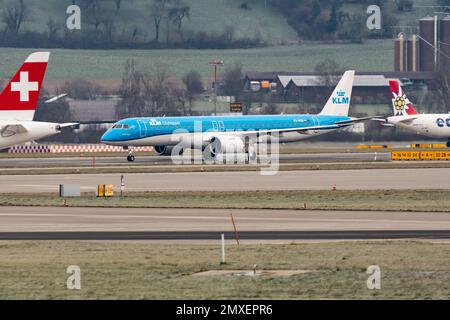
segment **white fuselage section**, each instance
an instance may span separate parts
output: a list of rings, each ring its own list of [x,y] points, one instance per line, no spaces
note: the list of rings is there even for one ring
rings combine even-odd
[[[437,138],[450,138],[450,114],[414,114],[416,115],[398,116],[392,116],[387,118],[387,122],[394,125],[420,135]]]
[[[40,139],[56,134],[60,132],[60,125],[56,123],[43,122],[27,121],[4,121],[0,120],[0,149],[7,148],[11,146],[25,143],[31,141]]]

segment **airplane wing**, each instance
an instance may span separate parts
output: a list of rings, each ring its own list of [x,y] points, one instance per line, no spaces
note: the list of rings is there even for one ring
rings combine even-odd
[[[364,117],[362,118],[356,118],[348,120],[342,121],[337,122],[336,124],[341,125],[345,125],[345,126],[367,121],[368,120],[376,119],[376,117]]]
[[[397,121],[400,122],[405,123],[409,123],[413,121],[414,120],[418,119],[418,117],[411,117],[413,118],[408,118],[401,120]]]
[[[10,124],[12,125],[7,125],[1,129],[1,133],[0,131],[2,137],[9,137],[14,135],[16,134],[29,132],[28,131],[22,124]]]
[[[80,123],[62,123],[64,124],[59,124],[59,128],[62,129],[60,128],[72,127],[76,129],[78,129],[80,125]]]
[[[373,121],[377,121],[381,127],[395,127],[395,125],[390,123],[387,123],[387,119],[382,117],[377,117],[370,119]]]

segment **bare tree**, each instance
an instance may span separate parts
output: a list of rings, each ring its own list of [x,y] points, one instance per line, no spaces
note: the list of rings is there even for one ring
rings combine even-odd
[[[438,112],[450,112],[450,69],[447,64],[441,64],[440,70],[436,73],[436,77],[433,82],[436,92],[436,101],[441,110],[435,110]]]
[[[186,89],[172,85],[169,80],[169,69],[167,65],[156,65],[151,72],[147,74],[143,74],[136,70],[135,61],[131,60],[127,62],[120,89],[122,100],[117,106],[118,116],[123,117],[137,116],[135,117],[149,116],[179,115],[186,112]]]
[[[195,97],[200,94],[204,91],[204,89],[200,73],[196,71],[191,71],[185,75],[182,79],[183,82],[186,88],[186,98],[189,104],[189,114],[192,114],[192,109],[194,105]],[[186,114],[186,110],[184,108],[184,114]]]
[[[116,7],[116,8],[118,12],[121,8],[122,0],[114,0]]]
[[[161,24],[164,18],[168,17],[168,6],[171,0],[153,0],[153,4],[151,8],[151,14],[152,16],[155,29],[155,34],[154,41],[157,42],[159,41]]]
[[[142,114],[141,109],[144,103],[142,97],[141,93],[142,85],[142,80],[143,76],[140,72],[136,70],[136,62],[132,59],[126,62],[125,69],[122,79],[121,85],[119,91],[123,99],[118,103],[117,108],[118,117],[121,118],[129,116],[134,115],[138,116]]]
[[[234,38],[235,32],[235,28],[233,26],[229,25],[225,27],[224,33],[227,42],[232,43]]]
[[[231,96],[235,96],[237,100],[242,93],[243,89],[243,81],[242,83],[243,76],[242,69],[242,65],[238,63],[234,65],[235,66],[229,69],[226,69],[223,78],[223,87],[225,94]]]
[[[315,70],[319,75],[318,83],[327,87],[334,87],[338,82],[341,76],[343,70],[338,63],[334,60],[330,59],[326,59],[315,66]]]
[[[28,13],[28,9],[24,1],[25,0],[19,0],[15,5],[7,8],[3,11],[2,18],[3,21],[6,25],[6,32],[12,34],[16,35],[18,34],[23,23],[27,19]]]
[[[83,0],[82,5],[85,9],[88,23],[94,27],[96,34],[97,36],[98,34],[99,28],[102,23],[102,19],[104,11],[101,5],[99,0]]]
[[[176,25],[178,34],[183,38],[182,30],[182,26],[184,19],[190,19],[190,6],[178,0],[174,0],[174,5],[169,11],[168,15],[169,19],[172,23]]]
[[[52,42],[57,38],[57,34],[58,30],[57,26],[54,21],[52,17],[50,17],[47,23],[48,31],[48,38],[50,42]]]

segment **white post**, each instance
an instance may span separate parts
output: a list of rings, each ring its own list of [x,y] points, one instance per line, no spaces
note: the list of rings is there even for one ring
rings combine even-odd
[[[225,264],[226,263],[225,260],[225,238],[223,232],[221,235],[221,264]]]
[[[124,175],[121,175],[120,193],[120,197],[123,197],[124,189],[125,191],[125,186]]]

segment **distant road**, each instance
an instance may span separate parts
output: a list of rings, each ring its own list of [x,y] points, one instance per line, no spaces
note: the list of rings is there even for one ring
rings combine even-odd
[[[420,168],[415,169],[371,169],[347,170],[281,171],[274,175],[263,176],[259,171],[227,172],[195,172],[173,173],[149,173],[125,174],[125,182],[127,191],[233,191],[258,190],[325,190],[330,189],[335,185],[337,189],[344,190],[404,189],[450,189],[450,168]],[[112,184],[119,187],[120,181],[120,174],[74,174],[70,175],[1,175],[0,180],[0,193],[8,193],[15,192],[24,193],[57,192],[59,183],[71,183],[80,184],[83,191],[89,191],[94,192],[97,184]]]

